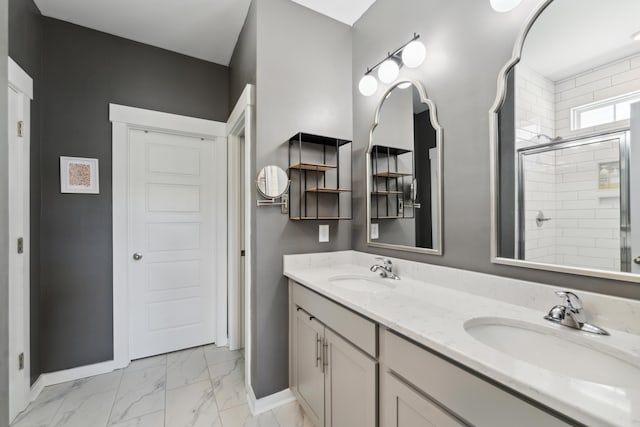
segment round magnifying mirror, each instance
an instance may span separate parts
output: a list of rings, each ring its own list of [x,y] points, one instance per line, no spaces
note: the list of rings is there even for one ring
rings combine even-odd
[[[288,190],[290,182],[287,173],[279,167],[274,165],[270,165],[262,168],[258,175],[257,182],[257,189],[261,196],[272,199],[282,197]]]

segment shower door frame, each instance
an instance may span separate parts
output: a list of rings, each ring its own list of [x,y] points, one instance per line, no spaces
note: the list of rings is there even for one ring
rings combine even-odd
[[[619,139],[620,179],[620,243],[621,259],[620,272],[631,272],[631,232],[630,228],[629,187],[630,131],[629,127],[593,134],[582,135],[559,141],[552,142],[531,147],[522,148],[517,150],[518,160],[518,184],[517,195],[518,205],[517,214],[518,234],[517,259],[526,261],[525,254],[524,183],[524,156],[599,143],[614,139]]]

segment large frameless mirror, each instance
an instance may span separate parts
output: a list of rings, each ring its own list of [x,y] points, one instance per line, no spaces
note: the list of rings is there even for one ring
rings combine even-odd
[[[367,173],[367,241],[369,246],[442,255],[442,129],[438,122],[434,103],[428,98],[424,89],[419,82],[406,80],[395,83],[384,95],[377,108],[370,136],[369,147],[366,155]]]
[[[636,0],[550,0],[545,2],[526,24],[514,49],[514,56],[501,72],[498,82],[498,95],[491,113],[493,210],[492,214],[493,262],[631,281],[640,281],[640,120],[640,2]]]

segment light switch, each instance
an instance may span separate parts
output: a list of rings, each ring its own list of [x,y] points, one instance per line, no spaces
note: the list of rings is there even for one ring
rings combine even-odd
[[[322,243],[329,242],[329,225],[319,225],[319,242]]]
[[[371,226],[371,240],[375,240],[379,238],[379,224],[377,223],[372,223]]]

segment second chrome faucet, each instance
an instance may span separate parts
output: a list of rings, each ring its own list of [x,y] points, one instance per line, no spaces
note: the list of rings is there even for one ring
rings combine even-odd
[[[586,322],[586,318],[582,311],[583,307],[581,300],[574,293],[567,291],[559,291],[555,294],[564,299],[566,304],[562,305],[555,305],[545,317],[545,319],[568,327],[600,335],[609,335],[609,333],[603,329],[599,327]]]
[[[390,279],[395,280],[400,280],[400,277],[393,273],[391,260],[383,257],[378,257],[374,259],[381,261],[383,264],[374,264],[370,269],[371,272],[378,272],[381,277]]]

